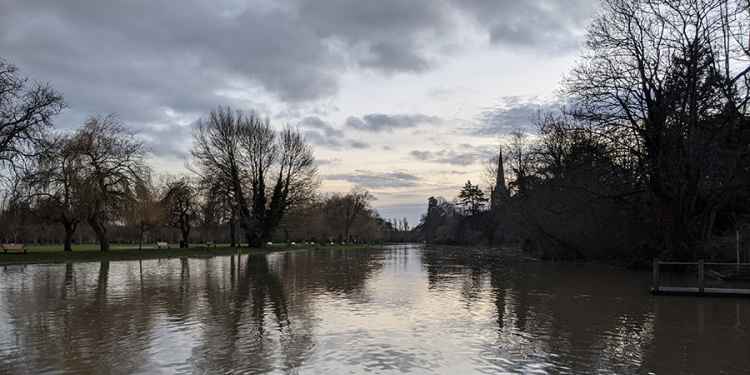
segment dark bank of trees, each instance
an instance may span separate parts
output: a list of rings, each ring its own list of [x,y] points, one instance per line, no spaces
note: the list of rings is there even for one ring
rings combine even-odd
[[[142,249],[144,243],[171,242],[186,248],[191,242],[211,242],[260,247],[271,241],[363,242],[388,240],[401,231],[381,218],[369,204],[374,198],[365,190],[355,190],[349,193],[324,196],[317,193],[317,172],[312,148],[297,129],[288,127],[278,130],[254,113],[218,108],[199,121],[193,142],[194,176],[156,176],[147,162],[148,151],[140,140],[115,116],[92,116],[74,131],[59,131],[53,128],[53,119],[65,106],[61,96],[45,84],[38,84],[21,77],[14,66],[0,59],[0,164],[4,195],[0,215],[0,238],[3,242],[62,243],[65,251],[72,251],[74,243],[97,242],[101,251],[108,251],[112,242],[136,244]]]
[[[563,82],[566,104],[559,113],[542,113],[537,120],[538,134],[531,136],[514,135],[504,155],[510,198],[478,213],[457,214],[454,205],[438,200],[433,201],[422,227],[428,239],[460,242],[486,240],[489,233],[498,233],[522,242],[526,248],[550,257],[625,258],[637,261],[656,257],[683,259],[728,257],[725,236],[739,231],[748,220],[750,176],[750,118],[748,112],[750,74],[749,5],[746,1],[724,0],[606,0],[601,15],[589,27],[585,51],[579,64]]]

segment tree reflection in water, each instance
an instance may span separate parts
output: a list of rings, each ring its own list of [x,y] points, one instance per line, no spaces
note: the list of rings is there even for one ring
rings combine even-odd
[[[748,301],[728,299],[654,298],[646,293],[649,275],[599,266],[521,262],[515,258],[479,250],[414,246],[394,246],[366,251],[320,250],[260,255],[3,267],[0,273],[0,373],[34,373],[44,371],[75,373],[194,373],[323,371],[334,372],[389,371],[462,372],[522,372],[709,373],[744,371],[750,364],[747,352],[750,342],[746,329]]]

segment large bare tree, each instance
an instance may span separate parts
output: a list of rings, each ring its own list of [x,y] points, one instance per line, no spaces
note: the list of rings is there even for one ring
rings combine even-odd
[[[193,155],[199,165],[200,173],[204,178],[209,178],[231,187],[231,195],[239,212],[240,222],[248,243],[252,246],[262,246],[269,239],[291,205],[309,196],[317,181],[312,149],[298,130],[287,128],[279,132],[271,128],[270,123],[253,113],[236,112],[227,107],[213,110],[206,119],[199,122],[194,138]]]
[[[137,186],[147,171],[144,161],[144,146],[112,115],[104,117],[92,117],[74,134],[74,144],[81,161],[81,171],[84,181],[83,193],[86,198],[84,202],[87,222],[94,232],[99,242],[101,251],[109,251],[108,226],[123,215],[126,207],[132,200]]]
[[[48,138],[41,152],[39,152],[34,170],[24,178],[27,185],[40,213],[48,220],[61,224],[65,231],[64,246],[64,251],[72,251],[72,239],[79,224],[84,218],[83,207],[84,193],[84,178],[80,155],[72,136],[66,135],[61,135]]]
[[[36,154],[38,141],[43,140],[43,135],[46,129],[51,126],[51,118],[60,112],[64,107],[62,96],[52,89],[49,85],[41,83],[32,83],[26,78],[19,76],[17,68],[0,58],[0,161],[6,168],[13,168],[18,164],[18,159]]]
[[[648,191],[653,202],[655,222],[663,236],[663,245],[669,255],[680,257],[694,256],[711,235],[717,212],[744,184],[739,177],[747,155],[748,107],[750,74],[748,34],[750,19],[747,0],[606,0],[602,14],[590,28],[587,41],[588,52],[567,81],[567,90],[576,103],[575,115],[598,139],[605,140],[612,160],[627,171]]]

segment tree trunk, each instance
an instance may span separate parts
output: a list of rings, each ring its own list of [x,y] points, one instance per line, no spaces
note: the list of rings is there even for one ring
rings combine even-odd
[[[93,217],[88,220],[90,226],[95,233],[100,246],[100,251],[104,252],[109,251],[110,247],[106,231],[106,227]]]
[[[344,235],[344,239],[347,240],[348,240],[350,232],[350,228],[352,224],[351,225],[348,221],[346,224],[345,222]]]
[[[73,238],[76,228],[76,224],[72,223],[64,223],[65,234],[64,243],[64,251],[67,252],[72,252],[72,244]]]
[[[232,211],[232,215],[229,221],[230,233],[230,245],[233,249],[237,247],[236,240],[236,230],[235,215]]]
[[[181,232],[182,236],[182,240],[180,243],[180,248],[188,248],[188,241],[190,230],[190,228],[188,227],[186,228],[182,228]]]
[[[141,251],[143,247],[144,237],[145,230],[145,226],[142,222],[139,227],[139,251]]]

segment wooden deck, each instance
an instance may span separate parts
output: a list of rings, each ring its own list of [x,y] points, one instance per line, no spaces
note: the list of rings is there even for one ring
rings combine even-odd
[[[704,288],[702,292],[699,287],[670,287],[662,286],[657,289],[655,288],[651,288],[651,294],[657,295],[680,296],[695,296],[718,297],[750,297],[750,289],[724,288]]]
[[[668,262],[660,261],[655,259],[653,263],[653,283],[650,292],[655,295],[690,296],[719,297],[750,297],[750,288],[738,288],[730,283],[725,286],[706,286],[705,266],[732,268],[736,270],[735,274],[740,274],[740,267],[750,267],[749,263],[708,263],[703,261],[693,262]],[[667,286],[661,285],[662,272],[660,269],[662,265],[695,266],[697,273],[695,281],[683,286]],[[717,272],[711,271],[710,276],[719,278],[723,284],[727,277]]]

